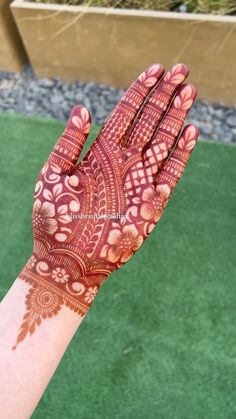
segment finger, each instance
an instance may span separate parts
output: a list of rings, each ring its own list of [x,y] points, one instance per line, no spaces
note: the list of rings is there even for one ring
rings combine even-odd
[[[57,142],[49,157],[48,162],[54,164],[58,165],[62,170],[62,172],[72,172],[76,164],[81,151],[90,131],[91,121],[91,117],[89,111],[85,107],[81,106],[75,106],[72,110],[71,114],[67,123],[67,125],[63,133]]]
[[[182,134],[171,156],[165,163],[163,167],[156,177],[154,182],[157,188],[160,185],[167,185],[171,194],[176,185],[181,177],[189,158],[198,139],[199,131],[197,127],[193,125],[187,125],[184,129]]]
[[[145,168],[151,168],[152,174],[155,175],[168,157],[172,148],[179,137],[183,124],[197,94],[196,88],[191,84],[185,85],[185,84],[178,88],[177,94],[167,113],[162,121],[144,153],[143,159]]]
[[[189,73],[188,67],[183,64],[178,64],[166,73],[164,77],[151,94],[144,106],[136,122],[129,139],[129,145],[137,148],[140,150],[150,141],[158,125],[161,121],[169,106],[177,89],[182,83]]]
[[[138,111],[142,105],[146,97],[154,86],[162,76],[164,72],[163,66],[159,64],[153,64],[140,74],[136,81],[134,82],[124,94],[120,101],[105,122],[104,126],[100,134],[104,136],[108,142],[110,140],[113,142],[120,143],[132,124]]]

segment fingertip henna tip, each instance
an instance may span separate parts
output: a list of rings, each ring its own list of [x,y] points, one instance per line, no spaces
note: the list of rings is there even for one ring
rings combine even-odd
[[[156,73],[157,74],[161,73],[159,72],[164,72],[164,66],[162,64],[158,63],[155,63],[151,64],[151,65],[147,67],[146,71],[150,71],[151,69],[151,71]]]
[[[192,124],[190,124],[186,126],[185,127],[182,134],[178,144],[179,149],[184,150],[190,153],[191,153],[197,142],[199,134],[199,129],[196,125]]]
[[[189,74],[190,71],[187,65],[183,63],[181,63],[183,72],[186,74]]]
[[[74,130],[78,130],[82,132],[84,134],[88,134],[90,129],[91,121],[91,115],[90,113],[85,106],[81,105],[77,105],[73,107],[67,124],[67,128]]]
[[[195,86],[193,84],[189,83],[184,83],[179,87],[178,91],[177,96],[179,96],[182,98],[187,99],[187,98],[192,100],[192,103],[196,98],[197,94],[197,90]]]
[[[88,109],[82,104],[78,104],[73,107],[71,112],[70,117],[75,116],[81,116],[86,117],[87,120],[91,120],[91,115]]]
[[[81,109],[83,108],[83,104],[76,104],[78,105],[74,105],[71,111],[71,114],[69,115],[80,115]]]
[[[152,88],[161,77],[164,72],[164,68],[161,64],[157,63],[158,64],[153,64],[146,68],[138,77],[139,82],[141,83],[148,88]]]
[[[196,87],[191,83],[183,83],[179,88],[179,90],[182,90],[186,88],[187,87],[189,87],[192,91],[196,91]]]
[[[187,133],[191,132],[192,134],[193,135],[197,137],[199,134],[199,127],[194,124],[188,124],[187,126],[186,124],[184,131]]]
[[[191,88],[194,100],[196,98],[197,94],[197,88],[195,87],[196,86],[190,83],[186,84]]]
[[[186,76],[189,74],[189,69],[187,65],[183,63],[177,63],[173,66],[172,70],[178,70],[178,72],[180,72]]]

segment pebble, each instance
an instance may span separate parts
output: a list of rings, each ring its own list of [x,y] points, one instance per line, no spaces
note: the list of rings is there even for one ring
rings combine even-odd
[[[56,78],[54,79],[45,78],[37,79],[31,67],[27,64],[20,73],[0,72],[0,112],[16,113],[31,116],[51,117],[65,121],[68,117],[73,106],[77,104],[81,104],[87,107],[91,113],[93,123],[103,124],[109,114],[120,99],[125,90],[97,83],[80,81],[69,83]],[[200,135],[203,140],[213,140],[227,143],[231,142],[236,144],[236,107],[220,102],[211,104],[206,100],[197,100],[194,104],[188,116],[188,123],[192,123],[198,126],[200,130]]]
[[[213,133],[213,127],[211,123],[210,122],[208,123],[203,122],[199,124],[198,125],[200,129],[200,131],[202,135],[207,137],[208,138],[209,136],[210,138]]]
[[[232,114],[226,118],[226,122],[229,126],[234,128],[235,126],[236,128],[236,112],[232,112]]]
[[[213,114],[216,120],[222,120],[224,117],[224,110],[219,108],[218,108],[214,110],[213,109]]]
[[[232,139],[231,142],[236,143],[236,128],[232,128],[230,131],[231,135],[232,135]]]
[[[225,133],[224,135],[223,142],[227,143],[231,143],[233,140],[233,134],[229,132],[230,133]]]
[[[48,88],[50,88],[54,86],[55,82],[54,80],[50,79],[42,78],[44,79],[39,79],[38,82],[38,86]]]

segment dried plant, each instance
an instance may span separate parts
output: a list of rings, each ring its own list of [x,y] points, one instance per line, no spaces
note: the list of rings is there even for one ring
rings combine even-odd
[[[149,10],[170,11],[182,11],[198,13],[207,13],[223,15],[231,15],[236,14],[236,0],[164,0],[32,0],[32,1],[48,3],[57,3],[61,4],[80,5],[94,7],[106,7],[117,8]]]

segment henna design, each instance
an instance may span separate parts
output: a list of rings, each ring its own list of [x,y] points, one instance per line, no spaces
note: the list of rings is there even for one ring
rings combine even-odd
[[[106,122],[98,137],[78,166],[77,161],[90,129],[90,114],[84,107],[77,106],[73,109],[66,128],[53,150],[38,177],[35,189],[32,220],[34,241],[33,253],[19,277],[31,285],[26,298],[26,310],[14,349],[28,335],[32,335],[44,319],[57,315],[64,305],[81,316],[85,315],[92,303],[101,285],[109,275],[132,257],[142,244],[160,218],[173,189],[180,177],[198,137],[198,132],[195,126],[187,126],[178,142],[179,134],[188,111],[197,93],[192,85],[181,85],[188,73],[187,67],[182,64],[175,65],[159,83],[164,71],[162,65],[154,64],[142,73],[126,92]],[[171,155],[172,146],[177,141],[176,148]]]
[[[157,133],[155,133],[144,156],[145,163],[145,167],[151,169],[152,174],[156,174],[169,154],[169,151],[173,146],[178,138],[182,128],[182,126],[189,110],[196,96],[196,90],[194,86],[190,85],[182,85],[179,90],[175,98],[164,119],[159,126]]]
[[[35,328],[41,324],[42,319],[50,318],[51,317],[59,312],[62,306],[63,302],[63,298],[59,295],[46,289],[34,283],[32,288],[29,291],[26,297],[26,301],[25,302],[27,311],[23,318],[23,320],[17,340],[16,345],[11,349],[15,350],[18,343],[22,341],[26,337],[27,333],[34,334]]]
[[[131,135],[129,140],[130,144],[133,144],[141,150],[144,145],[151,139],[154,133],[155,129],[162,118],[169,105],[172,98],[178,87],[184,80],[187,76],[189,72],[187,67],[182,64],[178,64],[168,71],[155,90],[154,90],[149,98],[143,111],[139,117],[138,121]]]

